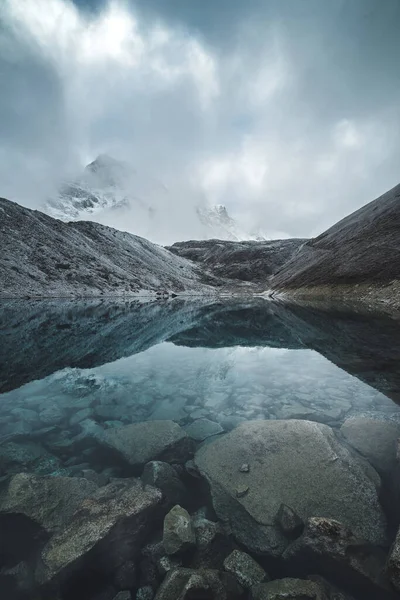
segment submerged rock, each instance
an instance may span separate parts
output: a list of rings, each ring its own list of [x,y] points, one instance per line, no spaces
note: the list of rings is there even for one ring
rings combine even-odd
[[[257,585],[252,588],[252,593],[251,600],[330,600],[323,590],[316,582],[299,579],[289,578],[279,580],[275,580],[270,582]]]
[[[144,586],[140,588],[139,588],[136,594],[136,600],[153,600],[154,596],[154,594],[153,589],[149,586]]]
[[[189,425],[184,428],[189,436],[197,441],[201,441],[205,440],[205,439],[223,432],[223,428],[217,423],[205,418],[201,418],[194,421]]]
[[[363,593],[363,598],[379,598],[383,600],[387,598],[392,598],[388,583],[384,578],[385,554],[380,548],[372,546],[364,540],[357,538],[349,528],[335,520],[317,517],[313,517],[308,520],[303,534],[287,548],[283,555],[289,569],[307,573],[316,572],[331,578],[349,588]]]
[[[392,584],[399,593],[400,591],[400,528],[392,547],[387,563],[387,570],[388,576]]]
[[[186,552],[194,548],[196,541],[194,530],[190,516],[188,512],[180,506],[176,504],[166,516],[164,520],[163,537],[163,544],[167,554],[172,555]]]
[[[9,474],[14,472],[18,473],[24,471],[34,472],[44,475],[53,473],[61,470],[61,465],[57,458],[48,452],[39,444],[32,441],[21,440],[19,441],[10,441],[5,443],[0,446],[0,476]]]
[[[188,493],[185,487],[174,468],[167,463],[160,461],[151,461],[145,465],[141,480],[146,484],[156,487],[162,491],[168,503],[173,505],[178,504],[185,504],[188,499]]]
[[[198,516],[193,519],[196,538],[196,549],[191,563],[191,567],[200,568],[206,568],[223,569],[224,560],[234,550],[234,545],[230,537],[224,529],[222,524],[211,521],[204,517]]]
[[[396,466],[396,443],[400,435],[400,424],[387,420],[377,419],[365,417],[352,417],[345,421],[341,428],[341,431],[348,443],[363,455],[380,472],[384,474],[390,474]]]
[[[148,462],[154,460],[164,460],[168,462],[185,462],[193,453],[194,443],[180,426],[172,421],[150,421],[132,424],[123,427],[106,430],[102,439],[103,444],[117,453],[125,461],[135,468],[140,470]]]
[[[314,515],[335,518],[352,527],[357,535],[377,544],[385,544],[387,540],[385,516],[378,500],[379,477],[372,467],[339,443],[330,427],[314,422],[292,420],[288,421],[257,421],[244,423],[230,433],[200,449],[195,456],[196,465],[209,482],[215,511],[221,520],[229,524],[235,537],[251,551],[280,556],[289,542],[276,521],[276,516],[282,503],[288,505],[303,519]],[[254,465],[249,473],[242,473],[238,470],[244,462]],[[247,494],[238,496],[237,491],[248,486]]]
[[[0,488],[0,514],[7,515],[16,514],[26,516],[50,534],[54,532],[69,521],[82,501],[96,493],[97,488],[96,484],[84,478],[54,477],[40,476],[24,473],[20,473],[3,482]]]
[[[42,567],[37,573],[43,584],[59,576],[72,578],[88,569],[103,576],[107,573],[114,573],[128,560],[134,560],[146,535],[155,525],[160,517],[158,511],[162,498],[161,491],[151,487],[144,488],[139,480],[126,480],[113,482],[101,488],[91,497],[84,500],[69,522],[51,538],[44,548],[41,555]]]
[[[291,537],[296,537],[301,534],[304,527],[304,523],[294,510],[285,504],[281,504],[276,517],[276,520],[279,526],[286,536]]]
[[[268,579],[268,576],[264,570],[252,557],[245,553],[235,549],[224,561],[224,569],[235,576],[240,584],[245,588],[249,588]]]
[[[243,591],[232,575],[209,569],[199,570],[180,568],[169,573],[156,594],[155,600],[190,600],[195,598],[211,600],[240,600]]]

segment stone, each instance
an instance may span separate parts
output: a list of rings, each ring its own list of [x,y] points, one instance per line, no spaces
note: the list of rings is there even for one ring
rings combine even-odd
[[[242,485],[238,485],[236,489],[236,497],[239,498],[243,498],[249,491],[249,486],[241,484]]]
[[[400,528],[393,544],[388,558],[387,565],[387,570],[388,576],[392,584],[397,591],[400,592]]]
[[[132,597],[129,591],[121,591],[115,596],[113,600],[132,600]]]
[[[222,524],[211,521],[200,515],[192,518],[196,537],[196,549],[191,562],[190,566],[194,568],[213,568],[222,570],[225,558],[234,550],[234,545],[231,538],[224,529]]]
[[[18,441],[10,441],[5,443],[0,446],[0,476],[24,471],[35,472],[43,475],[55,473],[61,471],[61,465],[57,458],[51,454],[36,442],[23,440]]]
[[[46,405],[46,407],[40,411],[39,416],[40,421],[45,425],[59,425],[61,421],[65,420],[65,411],[61,408],[55,404],[50,405]]]
[[[304,528],[304,523],[294,510],[285,504],[281,504],[277,513],[276,520],[283,533],[289,537],[298,537],[302,532]]]
[[[353,417],[346,420],[341,428],[341,432],[349,444],[364,456],[377,470],[383,474],[390,475],[396,465],[396,449],[397,441],[400,436],[400,424],[387,420],[380,420],[372,418],[362,417]]]
[[[229,572],[235,576],[240,584],[245,588],[249,588],[264,581],[270,579],[264,570],[252,557],[245,553],[235,549],[224,561],[224,567],[227,572]]]
[[[248,463],[243,463],[240,468],[239,471],[242,473],[249,473],[250,471],[250,467]]]
[[[103,444],[114,451],[125,461],[137,469],[142,469],[147,462],[154,460],[163,460],[167,462],[186,462],[193,454],[194,443],[180,426],[172,421],[153,421],[144,422],[131,424],[123,427],[106,430],[102,440]]]
[[[162,556],[156,562],[159,574],[163,576],[167,574],[170,571],[178,568],[182,566],[182,559],[178,557],[174,556]]]
[[[127,422],[127,411],[125,406],[112,404],[106,404],[104,405],[99,405],[94,408],[93,413],[98,420]]]
[[[16,420],[32,424],[34,426],[38,424],[39,418],[38,414],[35,410],[22,408],[15,408],[10,411],[11,416],[12,414]]]
[[[0,487],[0,515],[23,515],[36,523],[49,534],[53,533],[70,520],[74,513],[84,500],[94,495],[97,490],[97,485],[83,478],[57,477],[38,476],[33,474],[21,473],[13,476],[8,480],[2,483]]]
[[[243,590],[237,582],[234,577],[229,574],[210,569],[198,570],[183,568],[179,568],[169,573],[161,585],[155,597],[155,600],[190,600],[195,598],[211,600],[238,600],[242,597]]]
[[[314,422],[293,420],[287,421],[260,421],[243,423],[230,433],[199,449],[195,457],[196,466],[209,482],[215,511],[219,518],[230,526],[234,537],[249,550],[274,556],[280,556],[289,542],[276,521],[276,516],[282,503],[288,505],[304,520],[311,516],[324,516],[338,520],[353,528],[356,535],[373,543],[384,545],[387,541],[386,520],[378,499],[380,479],[375,470],[360,457],[340,444],[330,426]],[[243,462],[254,465],[249,473],[240,473],[239,469]],[[236,495],[241,486],[247,486],[249,490],[242,498]]]
[[[184,485],[177,474],[176,470],[170,464],[160,461],[151,461],[145,465],[143,473],[141,478],[144,483],[155,487],[161,490],[165,497],[168,503],[172,505],[179,504],[185,505],[188,500],[188,493]]]
[[[329,600],[328,596],[326,596],[322,588],[316,582],[291,578],[276,580],[254,586],[251,591],[252,593],[251,600]]]
[[[136,600],[153,600],[154,598],[154,594],[153,589],[149,586],[144,586],[140,588],[139,588],[136,594]]]
[[[316,572],[329,578],[335,575],[335,582],[340,583],[347,587],[352,587],[364,593],[367,598],[370,594],[383,600],[388,598],[389,583],[385,580],[384,571],[386,555],[381,548],[368,544],[365,540],[357,538],[349,528],[336,520],[317,517],[312,517],[307,520],[303,534],[292,543],[283,553],[283,557],[291,573],[293,569],[308,572]]]
[[[84,420],[89,418],[92,414],[92,410],[89,408],[84,408],[80,410],[79,410],[73,414],[70,418],[70,425],[74,425],[79,423]]]
[[[232,415],[229,416],[221,416],[218,420],[222,428],[226,431],[230,431],[234,429],[242,423],[247,421],[244,417],[243,417]]]
[[[201,418],[194,421],[189,425],[184,428],[189,436],[197,441],[202,441],[209,437],[216,435],[224,431],[222,427],[217,423],[205,418]]]
[[[91,497],[84,500],[75,512],[69,522],[48,541],[41,554],[42,568],[37,572],[38,579],[44,583],[50,581],[66,572],[81,575],[86,569],[105,577],[107,573],[113,574],[127,561],[134,561],[146,536],[160,517],[160,509],[162,498],[161,492],[149,486],[143,488],[141,481],[133,479],[116,480],[100,489]],[[94,582],[97,577],[93,574]]]
[[[166,553],[170,555],[186,552],[194,548],[196,541],[194,530],[189,513],[179,505],[175,505],[165,517],[163,531],[163,543]]]
[[[185,468],[187,473],[191,476],[196,478],[197,479],[201,478],[201,475],[197,467],[192,459],[185,463]]]

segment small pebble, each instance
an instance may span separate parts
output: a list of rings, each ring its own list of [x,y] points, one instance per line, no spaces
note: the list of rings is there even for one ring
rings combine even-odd
[[[244,473],[248,473],[250,471],[250,467],[248,463],[243,463],[239,470],[240,472]]]
[[[238,498],[242,498],[243,497],[248,493],[249,489],[249,487],[247,486],[238,486],[240,487],[236,488],[236,495]]]

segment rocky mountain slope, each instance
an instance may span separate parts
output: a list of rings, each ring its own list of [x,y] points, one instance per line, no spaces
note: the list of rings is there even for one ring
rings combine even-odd
[[[277,272],[279,268],[298,252],[301,247],[307,240],[303,239],[295,239],[264,241],[245,241],[239,242],[216,240],[178,242],[167,248],[172,252],[177,255],[191,260],[201,265],[209,272],[215,276],[265,284],[271,275]]]
[[[0,297],[48,296],[136,294],[154,292],[158,290],[205,292],[211,290],[203,283],[201,271],[192,263],[145,239],[92,222],[79,222],[63,223],[40,212],[27,209],[5,199],[0,199]]]
[[[273,288],[299,294],[314,295],[349,295],[367,299],[384,301],[394,306],[400,307],[399,279],[400,274],[400,184],[387,193],[358,210],[339,222],[316,238],[309,241],[289,260],[275,276],[272,281]]]

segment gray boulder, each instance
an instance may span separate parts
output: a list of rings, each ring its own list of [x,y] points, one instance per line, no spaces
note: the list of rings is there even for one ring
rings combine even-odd
[[[24,471],[35,472],[43,475],[56,473],[61,471],[61,466],[57,458],[48,452],[39,444],[32,441],[20,440],[18,441],[11,441],[4,443],[0,446],[0,476]]]
[[[252,588],[251,600],[330,600],[318,583],[301,579],[285,578],[286,579],[275,580],[270,582],[257,585]]]
[[[224,569],[234,575],[240,584],[245,588],[249,588],[264,581],[270,579],[264,570],[252,557],[245,553],[235,549],[224,561]]]
[[[375,597],[384,600],[391,598],[390,587],[384,575],[385,561],[386,556],[382,549],[375,547],[363,540],[356,537],[350,529],[336,520],[314,517],[307,520],[304,533],[287,548],[283,555],[288,568],[291,572],[295,571],[316,572],[327,577],[331,578],[347,587],[363,592],[365,598]]]
[[[236,539],[252,551],[277,556],[281,554],[289,542],[276,521],[276,516],[282,503],[290,506],[303,520],[311,516],[323,516],[337,519],[353,528],[357,536],[364,538],[373,543],[382,544],[387,543],[386,520],[378,499],[380,479],[375,470],[361,458],[340,444],[331,428],[315,422],[293,420],[287,421],[248,421],[221,438],[199,449],[195,457],[195,464],[208,481],[210,485],[214,508],[220,519],[229,524]],[[239,472],[243,462],[252,465],[249,473]]]
[[[202,441],[209,437],[216,435],[224,431],[221,425],[209,419],[205,418],[199,418],[184,428],[189,436],[197,441]]]
[[[397,441],[400,436],[400,424],[392,421],[366,417],[353,417],[346,420],[342,426],[341,431],[348,443],[364,456],[379,472],[389,475],[396,466],[396,453]]]
[[[0,514],[6,515],[17,514],[24,515],[36,523],[48,533],[52,534],[70,520],[76,510],[86,498],[93,496],[98,488],[96,484],[84,478],[54,477],[38,476],[33,474],[19,473],[1,484],[0,491]]]
[[[387,563],[387,573],[390,580],[395,589],[400,593],[400,528],[395,540],[392,546],[389,557]]]
[[[188,499],[188,494],[186,489],[174,468],[167,463],[160,461],[151,461],[145,465],[143,473],[141,478],[144,483],[156,487],[162,491],[168,503],[173,505],[178,504],[185,504]]]
[[[167,462],[185,462],[193,453],[194,443],[182,428],[173,421],[154,421],[143,422],[131,424],[123,427],[106,430],[102,438],[101,443],[118,454],[122,459],[137,469],[142,469],[147,462],[154,460],[163,460]]]
[[[160,587],[156,595],[155,600],[189,600],[195,598],[207,598],[207,600],[238,600],[241,598],[243,591],[233,576],[227,573],[222,573],[215,570],[197,570],[181,568],[169,573]]]
[[[103,574],[113,574],[128,560],[134,560],[145,537],[160,517],[159,510],[162,498],[161,491],[148,486],[144,489],[140,480],[125,479],[113,482],[99,489],[96,494],[82,502],[68,523],[50,539],[42,551],[41,558],[42,565],[37,574],[39,580],[43,583],[62,577],[73,577],[86,569]]]
[[[188,512],[180,506],[176,504],[165,517],[163,531],[163,544],[167,554],[172,555],[186,552],[194,548],[196,541],[194,530],[190,516]]]

